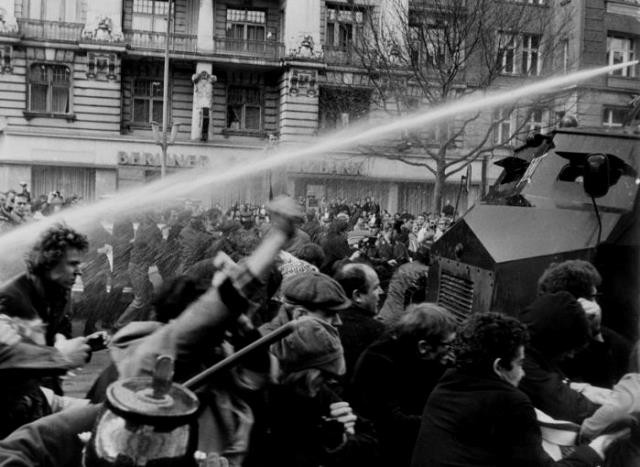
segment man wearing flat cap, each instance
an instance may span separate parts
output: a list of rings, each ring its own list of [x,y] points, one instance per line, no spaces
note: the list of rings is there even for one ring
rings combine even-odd
[[[317,272],[304,272],[286,279],[282,284],[283,298],[283,306],[277,316],[271,322],[267,323],[260,328],[261,333],[268,333],[287,322],[302,316],[309,316],[326,322],[335,327],[340,326],[342,322],[338,312],[344,310],[350,306],[350,301],[339,283],[327,275]]]

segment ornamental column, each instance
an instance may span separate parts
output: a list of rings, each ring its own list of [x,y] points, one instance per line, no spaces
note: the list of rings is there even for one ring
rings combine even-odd
[[[197,48],[198,52],[214,52],[214,11],[213,0],[199,0],[199,6],[197,34]]]

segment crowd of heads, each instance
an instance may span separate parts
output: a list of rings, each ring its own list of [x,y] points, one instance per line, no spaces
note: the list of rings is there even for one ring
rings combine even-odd
[[[415,289],[424,288],[430,265],[430,245],[448,227],[454,213],[449,209],[439,216],[400,214],[390,216],[371,197],[350,203],[345,200],[321,201],[313,208],[299,206],[306,216],[290,216],[283,225],[283,212],[269,211],[266,205],[238,204],[224,210],[220,204],[204,211],[194,202],[132,217],[121,216],[107,227],[104,222],[86,236],[62,224],[46,230],[27,257],[27,273],[47,291],[51,284],[69,292],[80,275],[85,289],[77,305],[106,331],[115,333],[114,342],[118,349],[145,337],[140,329],[153,333],[173,326],[189,313],[196,317],[202,302],[213,317],[221,300],[226,314],[232,309],[241,318],[221,320],[213,336],[204,336],[200,349],[176,374],[188,374],[187,366],[209,365],[223,358],[226,350],[239,348],[286,323],[297,322],[293,332],[271,346],[269,355],[246,360],[247,373],[234,373],[234,385],[225,380],[224,389],[242,400],[250,387],[253,392],[266,391],[266,399],[250,397],[246,404],[259,415],[262,432],[253,434],[259,455],[277,459],[283,445],[305,458],[314,457],[312,465],[354,465],[337,461],[346,446],[361,454],[356,460],[369,462],[397,434],[391,433],[399,412],[413,422],[397,426],[405,438],[417,437],[423,408],[431,391],[452,371],[481,380],[499,381],[526,393],[537,404],[553,394],[529,394],[524,367],[527,358],[543,358],[557,384],[565,384],[560,377],[563,361],[572,359],[594,342],[607,344],[610,334],[603,334],[602,315],[596,301],[602,278],[592,263],[578,259],[550,265],[537,282],[538,297],[520,313],[475,313],[463,320],[440,305],[416,298]],[[607,466],[618,467],[639,456],[638,423],[629,409],[623,427],[631,428],[606,449]],[[259,274],[255,263],[275,240],[282,242]],[[400,291],[399,305],[392,309],[389,321],[377,313],[395,298],[392,291]],[[124,310],[111,305],[123,298],[128,287],[130,301]],[[151,284],[148,274],[155,266],[163,285]],[[9,314],[11,305],[0,292],[0,312]],[[157,323],[149,330],[134,323],[152,320]],[[590,434],[592,439],[611,429],[610,424]],[[246,275],[257,274],[257,283],[247,282]],[[413,444],[400,455],[409,460]],[[213,284],[218,294],[207,294]],[[315,451],[321,442],[322,456]],[[352,407],[363,415],[357,418]],[[339,436],[334,438],[336,422]]]

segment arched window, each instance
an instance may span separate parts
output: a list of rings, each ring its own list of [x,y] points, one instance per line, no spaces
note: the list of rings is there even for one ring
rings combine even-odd
[[[28,111],[35,112],[42,112],[58,114],[69,114],[71,110],[70,107],[71,73],[69,67],[63,65],[39,63],[35,63],[29,67],[28,80]]]

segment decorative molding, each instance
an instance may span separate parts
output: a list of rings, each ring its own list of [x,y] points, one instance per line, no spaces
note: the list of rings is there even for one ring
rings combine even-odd
[[[299,46],[293,49],[290,49],[288,55],[287,53],[287,58],[300,60],[321,61],[324,59],[323,50],[321,49],[316,50],[314,42],[312,35],[305,35],[302,39]]]
[[[117,79],[116,71],[118,63],[118,56],[115,54],[89,52],[87,55],[87,71],[86,75],[88,79],[100,79],[100,77],[104,77],[104,79],[111,81]]]
[[[0,73],[12,73],[13,71],[12,59],[13,53],[13,47],[10,45],[6,45],[4,46],[0,46]]]
[[[289,83],[289,95],[293,96],[297,96],[305,92],[307,97],[316,97],[318,94],[318,75],[317,70],[300,70],[294,69],[290,72]]]
[[[83,40],[111,43],[116,42],[123,42],[124,38],[123,33],[114,31],[112,18],[105,16],[98,16],[90,23],[86,24],[82,32],[81,36]]]

